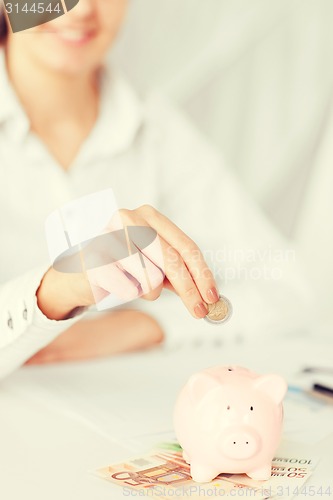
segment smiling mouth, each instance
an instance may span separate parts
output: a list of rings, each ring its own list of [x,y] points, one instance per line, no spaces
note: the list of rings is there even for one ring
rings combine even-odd
[[[56,38],[65,43],[73,45],[83,45],[89,42],[94,36],[93,31],[89,31],[75,30],[67,29],[69,30],[53,31],[52,33]]]

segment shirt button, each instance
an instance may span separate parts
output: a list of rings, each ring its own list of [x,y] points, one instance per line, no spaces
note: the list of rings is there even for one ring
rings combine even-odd
[[[26,320],[27,320],[27,308],[25,302],[24,304],[24,309],[22,313],[23,319]]]
[[[9,316],[8,321],[7,319],[7,324],[10,329],[13,329],[13,320],[10,314],[10,312],[8,312]]]

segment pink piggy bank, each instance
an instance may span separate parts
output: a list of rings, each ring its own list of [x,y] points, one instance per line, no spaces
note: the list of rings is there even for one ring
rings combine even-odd
[[[191,465],[191,476],[195,482],[208,482],[221,473],[244,473],[256,480],[267,480],[271,475],[271,463],[280,440],[283,421],[283,410],[282,401],[287,389],[287,384],[281,376],[273,374],[259,375],[245,368],[233,366],[211,368],[193,375],[179,394],[174,411],[174,425],[177,438],[183,449],[184,460]]]

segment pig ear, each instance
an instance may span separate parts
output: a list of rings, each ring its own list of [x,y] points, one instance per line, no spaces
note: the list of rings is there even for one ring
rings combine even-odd
[[[287,389],[287,383],[280,375],[270,374],[262,376],[255,380],[254,384],[255,388],[265,393],[277,404],[281,403],[286,393]]]
[[[212,389],[217,387],[220,385],[219,381],[209,374],[205,373],[199,373],[191,376],[188,383],[189,390],[190,396],[193,401],[197,403]]]

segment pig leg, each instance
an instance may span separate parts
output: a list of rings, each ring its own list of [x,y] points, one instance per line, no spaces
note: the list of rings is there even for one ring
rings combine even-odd
[[[188,455],[185,451],[184,449],[183,451],[183,458],[186,463],[190,464],[190,459]]]
[[[247,475],[251,478],[255,480],[266,480],[270,479],[271,475],[271,463],[269,463],[269,464],[257,469],[252,470],[252,471],[247,473]]]
[[[191,474],[192,478],[195,482],[204,483],[209,482],[215,478],[219,473],[219,471],[213,470],[213,469],[206,466],[201,465],[197,463],[192,463],[191,466]]]

